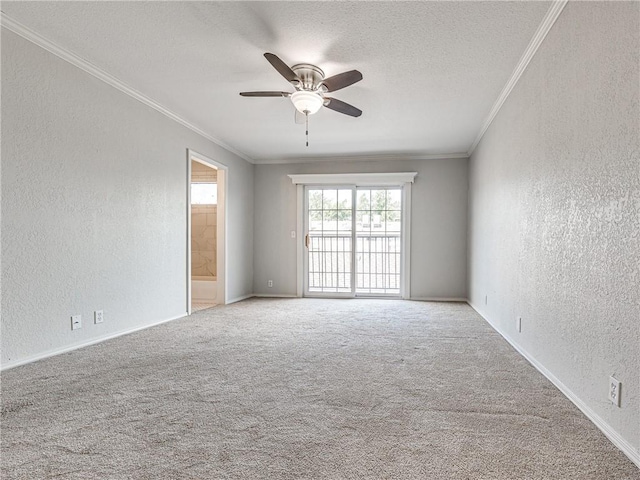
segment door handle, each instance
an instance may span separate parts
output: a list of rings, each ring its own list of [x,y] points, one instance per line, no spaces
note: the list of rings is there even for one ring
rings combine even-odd
[[[305,246],[308,250],[309,246],[310,238],[308,232],[305,236]]]

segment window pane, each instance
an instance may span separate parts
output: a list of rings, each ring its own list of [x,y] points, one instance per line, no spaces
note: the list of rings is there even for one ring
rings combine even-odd
[[[385,213],[387,214],[386,231],[389,232],[400,232],[401,228],[401,211],[389,211]]]
[[[350,190],[342,189],[338,191],[338,208],[343,209],[352,210],[352,191]]]
[[[322,190],[309,190],[309,210],[322,210]]]
[[[357,195],[357,210],[369,210],[371,205],[370,200],[370,190],[358,190]]]
[[[386,210],[401,210],[401,190],[397,189],[391,189],[387,191],[387,201]]]
[[[337,210],[332,210],[326,211],[326,209],[323,213],[323,221],[322,228],[325,234],[337,234],[338,223],[337,214]]]
[[[309,231],[315,231],[322,230],[322,210],[309,210]]]
[[[217,183],[191,183],[191,203],[197,205],[217,205]]]
[[[386,190],[372,190],[371,194],[372,200],[372,204],[371,208],[374,210],[386,210]]]
[[[337,209],[337,194],[338,192],[335,188],[330,190],[323,190],[323,206],[324,210]]]

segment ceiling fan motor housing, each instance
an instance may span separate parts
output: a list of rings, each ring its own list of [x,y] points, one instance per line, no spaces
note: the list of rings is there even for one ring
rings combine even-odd
[[[316,91],[320,86],[325,77],[324,72],[319,67],[309,64],[298,64],[291,67],[291,68],[302,82],[297,88],[300,90],[311,91]]]

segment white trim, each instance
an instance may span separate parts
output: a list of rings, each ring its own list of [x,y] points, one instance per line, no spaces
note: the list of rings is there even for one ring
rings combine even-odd
[[[186,305],[187,315],[192,315],[192,303],[194,299],[192,297],[192,256],[191,252],[192,234],[191,194],[192,172],[192,163],[190,151],[187,148],[187,193],[186,208],[187,230],[187,235],[186,248],[187,252],[186,269],[186,280],[187,288]]]
[[[226,304],[228,295],[229,275],[228,248],[228,199],[229,171],[227,167],[217,162],[213,162],[218,166],[217,176],[218,194],[218,206],[216,212],[216,268],[217,272],[216,301],[217,305]]]
[[[237,297],[232,299],[228,299],[226,303],[227,305],[235,303],[251,298],[255,297],[255,294],[251,293],[253,294],[249,294]]]
[[[355,173],[333,174],[292,174],[288,176],[295,185],[343,185],[366,186],[402,186],[406,183],[413,183],[417,172],[396,172],[392,173]]]
[[[297,261],[296,276],[296,293],[297,297],[302,298],[304,289],[304,243],[305,239],[304,228],[304,185],[296,185],[296,197],[297,201],[296,208],[296,213],[297,217],[296,222],[297,239],[296,246],[296,257]]]
[[[297,295],[281,294],[253,294],[253,297],[258,298],[298,298]]]
[[[358,293],[352,298],[363,299],[379,299],[400,300],[404,300],[401,295],[396,294],[382,293],[379,294],[375,293]]]
[[[350,280],[352,287],[352,294],[354,297],[358,295],[356,291],[357,289],[357,252],[357,204],[358,204],[357,200],[358,186],[352,186],[352,210],[351,243],[352,241],[351,263],[350,272],[351,270]],[[308,266],[304,271],[308,273]],[[306,211],[308,213],[308,205]],[[307,256],[307,262],[308,260],[308,254]]]
[[[195,161],[213,168],[217,170],[218,197],[217,220],[217,267],[216,305],[223,305],[227,303],[227,295],[228,274],[227,247],[228,189],[228,170],[227,166],[191,149],[187,149],[187,309],[189,316],[192,312],[191,305],[193,301],[191,287],[191,198],[191,162]]]
[[[41,353],[19,360],[3,364],[0,370],[3,371],[40,360],[51,357],[103,342],[115,338],[139,331],[165,323],[176,320],[181,318],[185,318],[188,314],[186,312],[176,316],[162,320],[153,322],[149,324],[142,326],[124,330],[103,336],[77,344],[52,350]]]
[[[505,332],[492,323],[477,307],[467,300],[468,304],[498,333],[518,352],[532,365],[549,380],[573,403],[581,410],[584,415],[596,425],[608,439],[628,457],[634,464],[640,468],[640,452],[637,450],[605,421],[549,370],[543,365],[532,355],[516,342]]]
[[[473,152],[517,83],[523,74],[531,60],[534,56],[548,33],[569,0],[556,0],[551,5],[548,11],[534,35],[502,91],[496,100],[482,126],[476,138],[467,152],[467,157],[471,156]]]
[[[373,162],[378,161],[382,162],[397,161],[439,160],[469,158],[468,153],[419,154],[407,154],[400,153],[396,154],[364,155],[342,155],[338,154],[331,156],[305,157],[273,158],[253,159],[253,163],[258,165],[275,164],[295,164],[308,163],[329,162],[338,161],[342,163],[351,162]]]
[[[327,292],[308,292],[310,293],[305,293],[304,298],[322,299],[349,299],[362,298],[355,295],[351,293]],[[381,298],[379,297],[367,297],[370,298]]]
[[[410,182],[406,182],[402,189],[402,216],[401,227],[402,249],[401,253],[402,257],[401,264],[403,267],[403,273],[401,277],[401,286],[400,290],[402,299],[408,299],[411,295],[411,214],[411,196],[412,186]]]
[[[255,163],[250,157],[207,133],[202,129],[184,119],[156,101],[131,87],[122,81],[77,55],[49,40],[8,16],[4,13],[0,12],[1,25],[16,34],[33,43],[82,70],[157,111],[176,122],[249,162]]]
[[[463,297],[411,297],[407,300],[413,301],[436,302],[461,302],[468,303],[468,299]]]

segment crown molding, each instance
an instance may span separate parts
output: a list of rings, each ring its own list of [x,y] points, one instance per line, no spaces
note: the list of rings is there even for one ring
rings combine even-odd
[[[131,87],[122,81],[77,55],[49,40],[8,16],[4,12],[0,12],[0,23],[2,27],[7,29],[91,75],[157,111],[199,135],[249,162],[254,163],[253,159],[205,132],[204,130],[189,122],[154,100]]]
[[[154,100],[141,93],[98,67],[49,40],[0,11],[1,26],[9,30],[128,95],[219,146],[253,164],[283,164],[310,163],[330,161],[355,162],[360,161],[391,161],[469,158],[498,113],[567,3],[569,0],[554,0],[504,88],[496,100],[469,150],[465,153],[441,154],[400,154],[368,155],[307,157],[272,159],[254,159],[209,134],[202,129],[186,120]]]
[[[276,159],[254,159],[254,163],[258,165],[277,164],[290,164],[313,163],[338,161],[343,163],[348,162],[356,162],[395,161],[403,161],[436,160],[457,159],[466,159],[470,156],[466,153],[436,154],[400,154],[364,155],[352,155],[346,156],[342,155],[311,157],[299,157]]]
[[[467,156],[470,157],[479,143],[515,86],[523,74],[532,59],[566,5],[569,0],[555,0],[550,7],[521,58],[502,91],[498,97],[483,124],[476,138],[467,152]]]

